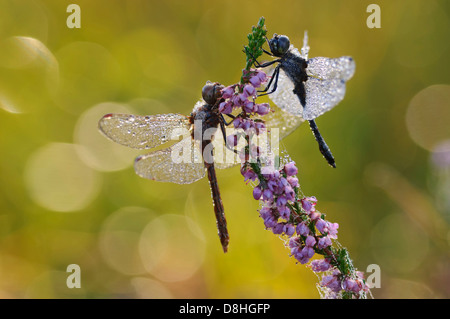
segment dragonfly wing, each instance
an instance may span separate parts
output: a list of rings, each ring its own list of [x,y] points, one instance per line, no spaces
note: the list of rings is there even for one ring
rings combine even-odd
[[[268,96],[282,111],[286,112],[295,116],[302,116],[303,108],[298,97],[294,92],[295,85],[294,84],[284,71],[280,67],[279,74],[277,84],[277,89]]]
[[[99,130],[110,139],[122,145],[138,149],[149,149],[165,143],[173,139],[177,139],[182,135],[186,135],[190,127],[189,119],[185,116],[180,114],[174,114],[154,115],[142,116],[122,114],[106,114],[99,122]]]
[[[355,70],[355,62],[351,57],[347,56],[342,56],[344,57],[334,58],[318,57],[312,58],[307,61],[307,66],[306,71],[308,76],[319,78],[323,80],[340,79],[344,81],[348,81],[353,77]]]
[[[232,151],[233,147],[228,148],[225,143],[223,135],[222,130],[219,128],[214,135],[212,144],[214,148],[214,166],[219,169],[225,169],[241,163],[240,162],[239,155]],[[226,137],[236,134],[239,131],[233,127],[226,127],[225,131]],[[238,144],[235,149],[240,149],[240,144]]]
[[[283,70],[281,68],[279,74],[277,88],[274,92],[269,95],[269,99],[273,102],[270,106],[273,112],[269,112],[267,115],[255,117],[264,120],[267,128],[270,129],[278,129],[280,138],[284,138],[292,132],[304,121],[302,117],[303,108],[298,97],[294,92],[294,84]],[[274,67],[266,69],[266,71],[269,76],[273,76],[275,68]]]
[[[261,119],[265,121],[266,128],[272,132],[277,128],[280,139],[284,138],[294,131],[300,124],[304,122],[302,116],[292,114],[284,110],[277,104],[272,103],[270,106],[271,110],[267,115],[255,117]],[[292,96],[298,99],[294,93],[291,93]]]
[[[205,173],[205,168],[200,149],[200,143],[188,137],[168,148],[152,152],[148,154],[140,156],[136,158],[134,166],[136,174],[144,178],[164,182],[169,182],[179,184],[190,184],[204,177]]]
[[[353,76],[355,69],[355,64],[353,58],[344,56],[339,58],[329,59],[331,58],[318,57],[308,60],[308,66],[306,70],[308,75],[308,79],[305,83],[306,99],[306,103],[303,112],[303,118],[307,120],[312,120],[330,110],[340,102],[344,98],[346,89],[345,83]]]

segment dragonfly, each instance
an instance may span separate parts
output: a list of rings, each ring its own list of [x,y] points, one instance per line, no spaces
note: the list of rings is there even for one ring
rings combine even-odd
[[[229,124],[218,110],[218,105],[223,101],[220,91],[225,87],[217,82],[213,83],[208,81],[202,90],[202,98],[195,105],[191,114],[187,116],[180,114],[139,115],[125,114],[106,114],[99,121],[99,130],[109,139],[119,144],[139,150],[148,150],[165,144],[182,136],[181,140],[167,147],[136,157],[134,164],[134,170],[138,176],[151,180],[181,184],[189,184],[197,181],[207,175],[211,190],[219,238],[224,252],[228,252],[229,236],[224,209],[217,180],[215,169],[224,169],[241,163],[240,159],[236,154],[238,150],[227,145],[226,138],[230,131],[225,129]],[[274,106],[274,112],[264,116],[268,132],[274,128],[278,129],[280,139],[291,133],[304,120],[290,116]]]
[[[259,68],[264,68],[272,66],[270,80],[260,96],[268,94],[270,99],[281,109],[288,113],[308,121],[321,153],[331,167],[336,167],[336,163],[330,149],[321,134],[315,121],[316,118],[335,107],[345,97],[346,82],[352,78],[355,70],[355,62],[351,57],[347,56],[336,58],[317,57],[308,59],[309,50],[307,34],[305,31],[304,43],[301,52],[291,44],[288,36],[274,34],[270,41],[266,38],[271,52],[262,50],[267,54],[278,59],[260,64],[255,59],[255,65]]]
[[[113,141],[125,146],[137,149],[150,149],[166,143],[183,133],[189,132],[189,137],[185,138],[169,147],[138,156],[135,160],[134,167],[136,174],[144,178],[165,182],[170,182],[180,184],[187,184],[192,183],[204,177],[207,172],[211,189],[214,209],[220,241],[224,252],[228,251],[229,237],[224,211],[216,176],[212,148],[210,147],[212,136],[219,126],[224,133],[225,120],[218,110],[218,105],[220,101],[221,91],[224,87],[218,83],[208,82],[202,89],[203,100],[197,102],[190,116],[179,114],[164,114],[143,116],[126,114],[106,114],[99,120],[99,129],[105,136]],[[209,129],[211,138],[207,139],[202,138]]]

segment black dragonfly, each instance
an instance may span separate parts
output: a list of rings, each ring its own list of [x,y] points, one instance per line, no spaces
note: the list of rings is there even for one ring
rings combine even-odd
[[[270,98],[278,107],[284,111],[307,120],[318,144],[320,151],[331,167],[336,167],[335,160],[328,146],[318,129],[315,118],[330,110],[344,98],[347,81],[353,76],[355,69],[354,60],[348,56],[336,58],[317,57],[308,59],[307,35],[305,31],[304,43],[301,54],[291,43],[287,36],[274,34],[271,40],[266,39],[270,48],[270,52],[263,50],[266,54],[278,58],[262,64],[255,61],[255,65],[260,68],[268,67],[277,63],[276,67],[272,68],[270,81],[260,95],[270,94]]]

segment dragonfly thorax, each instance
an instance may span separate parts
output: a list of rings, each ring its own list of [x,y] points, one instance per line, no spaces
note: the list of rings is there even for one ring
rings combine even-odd
[[[191,115],[192,131],[193,138],[200,141],[205,140],[211,140],[211,138],[217,130],[220,122],[220,118],[217,109],[213,108],[213,105],[209,104],[203,104],[194,110]]]

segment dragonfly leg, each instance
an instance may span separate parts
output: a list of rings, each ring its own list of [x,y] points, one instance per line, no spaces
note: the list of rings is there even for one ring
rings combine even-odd
[[[254,65],[258,68],[263,68],[271,65],[278,62],[281,62],[281,59],[279,59],[271,61],[266,62],[262,64],[259,63],[256,58],[255,59],[251,52],[248,51],[246,47],[244,47],[245,51],[244,52],[249,54],[252,58],[254,61]],[[273,56],[272,54],[265,50],[262,51],[272,56]]]
[[[238,154],[238,151],[230,146],[228,143],[226,136],[225,130],[225,126],[224,123],[227,125],[231,124],[231,121],[229,124],[226,124],[225,120],[223,117],[223,115],[221,115],[222,119],[222,121],[220,121],[220,126],[223,136],[225,145],[228,149],[232,151],[236,154]]]
[[[236,117],[237,116],[235,116],[231,114],[224,114],[226,115],[232,119],[231,121],[227,123],[225,120],[225,118],[224,118],[222,114],[222,117],[223,123],[227,126],[231,124]]]

